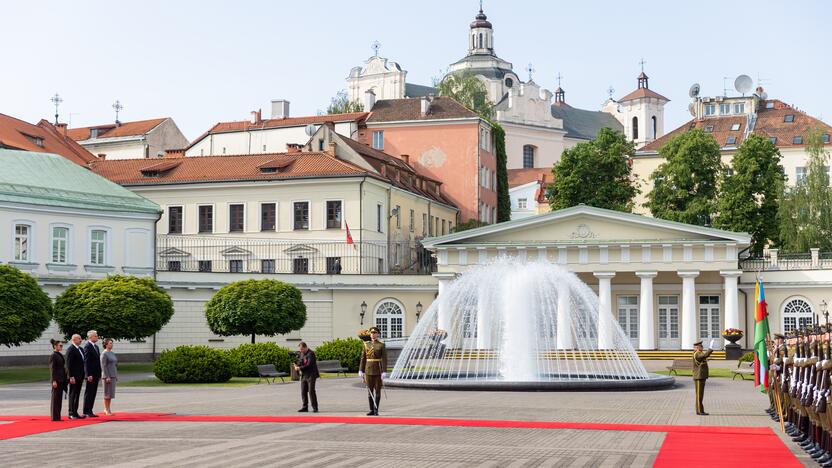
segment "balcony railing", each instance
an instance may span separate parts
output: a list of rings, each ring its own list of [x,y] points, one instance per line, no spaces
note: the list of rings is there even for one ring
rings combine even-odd
[[[157,237],[156,260],[156,271],[293,274],[430,274],[436,271],[436,263],[430,252],[417,241],[365,241],[348,244],[344,241],[317,241],[261,239],[176,235],[161,235]]]
[[[832,269],[832,252],[820,252],[819,249],[812,249],[808,252],[800,253],[783,253],[776,249],[769,249],[764,252],[762,256],[740,258],[740,268],[746,271],[778,271],[801,270],[819,270]]]

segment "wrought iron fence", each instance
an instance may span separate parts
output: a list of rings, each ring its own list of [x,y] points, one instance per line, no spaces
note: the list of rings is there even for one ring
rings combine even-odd
[[[157,237],[156,262],[156,271],[295,274],[430,274],[436,271],[436,260],[418,241],[365,241],[348,244],[343,241],[315,241],[263,239],[176,235],[161,235]]]

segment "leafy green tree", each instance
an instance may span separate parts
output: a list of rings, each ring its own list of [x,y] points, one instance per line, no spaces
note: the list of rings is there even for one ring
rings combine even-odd
[[[580,204],[620,211],[631,212],[634,206],[634,198],[640,192],[633,176],[629,160],[634,154],[634,146],[623,133],[604,127],[592,141],[581,143],[563,152],[560,161],[554,165],[552,171],[554,180],[548,189],[547,194],[552,209],[556,210],[570,207]]]
[[[509,194],[507,164],[507,156],[505,148],[505,132],[503,128],[495,122],[491,122],[493,127],[492,131],[492,135],[494,142],[494,150],[497,162],[497,223],[511,220],[511,203]]]
[[[698,129],[678,135],[671,139],[658,153],[666,160],[650,176],[655,186],[648,195],[645,205],[655,217],[695,225],[710,225],[712,215],[715,211],[718,191],[718,178],[722,168],[719,145],[712,136]]]
[[[306,308],[300,290],[290,284],[274,280],[252,280],[231,283],[220,289],[206,305],[206,317],[209,327],[215,334],[223,336],[251,335],[251,343],[255,342],[255,335],[274,336],[302,328],[306,321]]]
[[[132,276],[114,275],[98,281],[87,281],[70,286],[55,300],[54,317],[64,335],[68,337],[75,333],[83,334],[90,330],[96,330],[101,336],[116,339],[138,340],[156,334],[170,319],[174,313],[171,297],[151,279]]]
[[[487,90],[483,82],[470,72],[448,73],[441,81],[436,84],[437,91],[440,96],[450,97],[457,101],[486,119],[492,119],[494,115],[494,106],[488,98]]]
[[[12,266],[6,265],[0,265],[0,343],[8,347],[17,346],[37,340],[49,325],[52,314],[52,301],[48,296],[38,285],[36,280],[31,276]]]
[[[779,237],[777,215],[785,179],[785,173],[781,162],[781,155],[775,145],[762,136],[752,134],[742,144],[733,158],[732,163],[733,174],[723,173],[718,200],[718,214],[714,221],[714,227],[740,232],[746,232],[752,235],[751,254],[760,255],[768,242],[776,243]]]
[[[350,101],[345,90],[341,90],[336,93],[336,96],[332,98],[326,112],[328,114],[338,114],[345,113],[360,112],[364,110],[362,103],[357,101]]]
[[[454,227],[453,232],[456,233],[489,225],[488,223],[475,219],[471,219],[471,220],[458,224]]]
[[[778,219],[780,230],[781,248],[786,251],[797,252],[804,252],[811,248],[819,248],[826,251],[832,250],[832,191],[829,186],[829,154],[825,149],[822,138],[823,130],[817,128],[808,132],[804,139],[808,157],[806,178],[785,191],[780,207]]]

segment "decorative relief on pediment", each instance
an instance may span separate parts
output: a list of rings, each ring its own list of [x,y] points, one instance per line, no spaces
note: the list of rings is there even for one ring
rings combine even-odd
[[[591,229],[587,224],[582,223],[577,226],[576,230],[572,232],[570,237],[573,239],[594,239],[599,236],[594,232]]]

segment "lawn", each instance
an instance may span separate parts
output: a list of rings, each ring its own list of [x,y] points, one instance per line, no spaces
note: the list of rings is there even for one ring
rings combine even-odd
[[[189,383],[167,384],[155,378],[136,380],[125,382],[121,382],[117,385],[121,387],[191,387],[195,386],[202,387],[246,387],[258,384],[259,377],[234,377],[230,380],[226,382],[216,383]],[[343,374],[327,373],[321,373],[321,378],[344,378]],[[282,384],[279,377],[274,384]],[[357,375],[349,373],[346,376],[353,377]],[[287,376],[286,383],[291,381]],[[261,380],[262,385],[267,383],[263,380]]]
[[[733,370],[736,369],[720,368],[710,368],[709,371],[709,377],[714,378],[734,378]],[[691,370],[678,370],[677,372],[678,376],[692,376]],[[670,375],[670,372],[666,370],[656,371],[657,374]],[[744,376],[746,380],[753,380],[754,377],[752,373]],[[743,377],[737,377],[738,380]]]
[[[24,367],[4,369],[0,370],[0,385],[39,382],[47,382],[49,379],[49,368],[45,366],[43,367]],[[119,365],[119,372],[123,374],[138,373],[148,373],[152,372],[153,363],[125,363]]]

